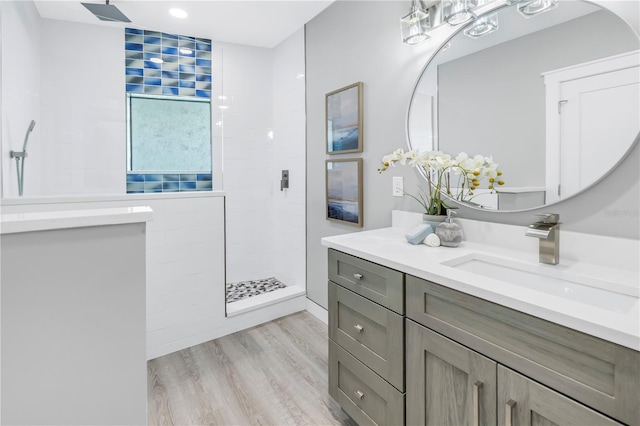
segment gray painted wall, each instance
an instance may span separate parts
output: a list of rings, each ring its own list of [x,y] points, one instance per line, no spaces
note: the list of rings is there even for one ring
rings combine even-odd
[[[430,42],[411,47],[401,44],[398,19],[408,13],[410,1],[343,1],[339,0],[306,25],[307,135],[307,290],[309,299],[327,308],[327,250],[319,243],[322,237],[390,226],[392,209],[420,211],[419,205],[408,197],[396,198],[391,196],[392,176],[405,176],[405,191],[415,192],[416,185],[422,182],[415,171],[408,167],[399,167],[380,175],[377,170],[382,156],[399,147],[406,147],[405,121],[409,100],[416,81],[429,56],[450,31],[446,26],[434,31]],[[471,219],[520,225],[524,227],[533,220],[533,214],[540,211],[560,213],[564,229],[595,234],[640,239],[638,212],[640,205],[640,149],[637,144],[630,154],[613,173],[585,193],[551,207],[534,211],[514,213],[492,213],[460,208],[458,216]],[[326,156],[324,138],[325,93],[358,81],[364,82],[364,153]],[[362,229],[327,221],[325,217],[325,159],[361,157],[364,163],[364,225]],[[638,31],[639,2],[612,2],[606,2],[607,8],[625,13],[624,18],[631,21]]]
[[[500,165],[508,186],[545,186],[545,87],[542,73],[638,49],[638,41],[629,28],[620,25],[619,19],[604,10],[507,42],[440,65],[438,82],[439,106],[438,112],[440,149],[450,153],[466,152],[470,154],[492,155]],[[468,78],[469,70],[477,70],[475,78]],[[452,43],[451,51],[455,50],[456,44]],[[456,37],[466,37],[460,33]]]

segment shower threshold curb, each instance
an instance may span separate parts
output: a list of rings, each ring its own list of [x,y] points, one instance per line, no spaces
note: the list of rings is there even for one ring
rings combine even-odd
[[[304,288],[297,286],[287,286],[287,287],[233,302],[227,304],[227,317],[231,317],[253,311],[268,306],[276,304],[299,297],[306,297],[306,292]]]

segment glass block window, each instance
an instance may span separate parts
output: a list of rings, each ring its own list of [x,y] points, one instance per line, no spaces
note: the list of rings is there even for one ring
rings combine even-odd
[[[205,173],[211,173],[211,110],[209,101],[190,98],[152,97],[128,94],[129,132],[129,170],[138,172],[155,171],[185,171]]]
[[[126,89],[127,93],[135,93],[155,95],[182,96],[205,98],[211,98],[212,74],[212,54],[211,40],[200,38],[125,27],[125,59]]]

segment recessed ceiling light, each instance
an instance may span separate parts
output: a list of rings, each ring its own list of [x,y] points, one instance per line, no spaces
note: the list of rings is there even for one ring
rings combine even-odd
[[[173,8],[169,10],[169,13],[173,16],[177,18],[182,19],[186,18],[188,16],[187,12],[181,9],[175,8]]]
[[[164,62],[161,58],[156,57],[152,57],[151,59],[150,57],[150,61],[154,63],[160,64]]]

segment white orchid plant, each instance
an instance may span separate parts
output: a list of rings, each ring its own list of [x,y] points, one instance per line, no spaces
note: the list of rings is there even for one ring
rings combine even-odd
[[[498,192],[496,186],[504,185],[504,181],[500,179],[502,173],[498,168],[498,164],[494,162],[491,156],[487,157],[481,155],[469,156],[462,151],[454,158],[450,155],[440,151],[434,151],[420,152],[411,150],[406,152],[402,149],[398,149],[390,154],[384,156],[382,160],[382,167],[377,170],[381,173],[397,164],[418,167],[423,170],[428,182],[428,191],[423,189],[417,196],[408,194],[423,206],[426,214],[435,215],[443,215],[446,208],[452,208],[443,201],[443,194],[454,200],[469,202],[477,194],[473,192],[480,188],[483,180],[487,179],[486,187],[492,193]],[[451,191],[455,188],[455,193]]]

